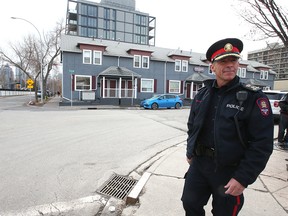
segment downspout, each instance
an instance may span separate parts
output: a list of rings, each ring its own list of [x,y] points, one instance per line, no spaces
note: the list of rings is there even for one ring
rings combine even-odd
[[[119,78],[118,90],[119,104],[120,106],[121,102],[121,89],[122,81],[122,77]],[[118,62],[117,65],[118,63],[118,68],[120,68],[120,56],[118,56]]]

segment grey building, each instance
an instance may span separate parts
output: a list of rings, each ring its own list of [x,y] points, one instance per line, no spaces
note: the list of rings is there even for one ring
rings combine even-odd
[[[248,60],[252,60],[255,61],[260,62],[271,67],[274,72],[275,70],[276,74],[276,80],[279,80],[288,79],[288,47],[285,47],[285,46],[278,43],[274,43],[272,44],[268,44],[266,48],[249,52],[248,53]]]
[[[129,43],[149,45],[154,46],[155,44],[156,18],[148,15],[150,14],[140,12],[135,9],[135,0],[103,0],[99,3],[82,0],[68,0],[66,23],[66,34],[100,39],[104,39]]]
[[[61,45],[63,69],[63,90],[62,94],[65,101],[69,102],[72,99],[74,103],[103,104],[124,105],[139,104],[141,100],[148,98],[156,94],[169,93],[181,95],[189,103],[194,96],[203,85],[204,80],[216,77],[210,70],[204,54],[192,52],[176,49],[176,50],[154,46],[134,44],[86,37],[82,37],[67,35],[63,35],[61,39]],[[253,61],[247,61],[241,60],[238,75],[243,82],[265,89],[273,89],[273,82],[276,75],[269,66]]]
[[[3,89],[14,89],[15,84],[14,80],[14,76],[12,68],[7,64],[0,66],[0,88]]]

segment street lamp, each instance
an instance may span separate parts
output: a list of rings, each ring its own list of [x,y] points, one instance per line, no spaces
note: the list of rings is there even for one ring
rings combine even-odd
[[[40,58],[41,58],[40,65],[41,68],[40,69],[41,83],[40,81],[41,97],[41,103],[43,103],[43,53],[42,55],[43,49],[42,38],[40,32],[36,26],[31,22],[23,18],[15,17],[10,17],[13,19],[17,19],[22,20],[30,24],[35,28],[38,33],[40,40],[40,49],[41,47]]]

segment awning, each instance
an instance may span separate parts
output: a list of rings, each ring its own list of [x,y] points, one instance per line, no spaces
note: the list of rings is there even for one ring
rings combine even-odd
[[[186,81],[197,82],[202,82],[209,79],[213,79],[212,78],[208,76],[203,74],[204,73],[194,73],[186,79]]]
[[[138,78],[142,76],[124,67],[111,66],[109,67],[100,73],[98,74],[102,76],[119,77],[133,77]]]
[[[267,84],[260,80],[251,78],[252,79],[248,79],[246,83],[254,86],[258,86],[263,87],[267,86]]]

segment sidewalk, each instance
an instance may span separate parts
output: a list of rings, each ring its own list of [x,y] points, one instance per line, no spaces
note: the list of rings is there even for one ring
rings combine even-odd
[[[188,165],[185,159],[185,151],[186,147],[184,143],[170,149],[164,153],[160,160],[154,163],[146,172],[150,172],[151,174],[150,178],[143,189],[142,194],[139,198],[139,205],[128,206],[122,211],[122,216],[167,216],[185,215],[180,198],[181,197],[184,181],[183,176],[188,168]],[[284,160],[288,158],[288,151],[285,151],[275,148],[273,153],[265,169],[258,178],[255,183],[249,186],[244,192],[245,200],[244,206],[239,215],[244,216],[270,216],[274,215],[281,216],[288,216],[288,172],[286,168],[288,161]],[[206,208],[206,215],[211,216],[211,199]],[[275,126],[274,135],[278,132],[277,126]]]
[[[124,207],[121,216],[178,216],[185,215],[180,198],[181,197],[184,181],[183,176],[189,167],[185,157],[186,146],[184,142],[159,154],[144,164],[135,171],[138,173],[148,172],[152,174],[143,189],[139,198],[139,203],[129,206]],[[240,216],[270,216],[274,215],[281,216],[288,216],[288,173],[287,166],[288,151],[281,150],[275,147],[272,155],[265,169],[258,178],[255,183],[251,185],[244,191],[245,201],[244,207],[241,211]],[[58,105],[60,98],[56,96],[44,105],[46,108],[59,109]],[[211,199],[206,208],[206,215],[211,216]],[[115,215],[115,212],[103,211],[101,215]],[[275,124],[274,131],[274,137],[277,137],[279,127]],[[67,109],[75,109],[76,107],[64,108]],[[109,209],[109,204],[105,206]]]

